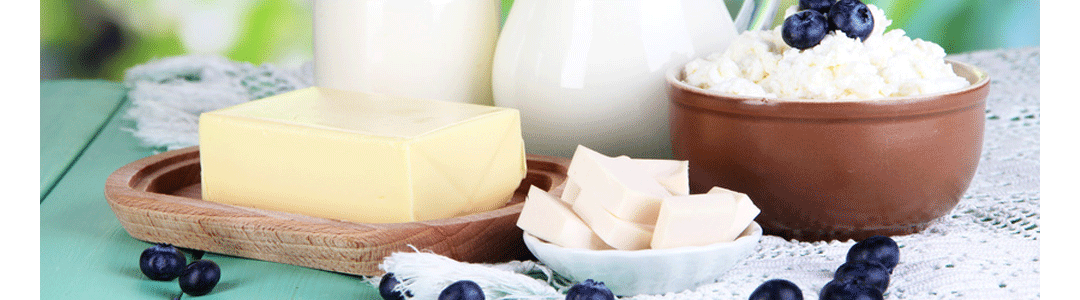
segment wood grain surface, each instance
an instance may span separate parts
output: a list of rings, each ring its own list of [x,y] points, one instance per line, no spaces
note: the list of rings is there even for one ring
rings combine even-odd
[[[131,163],[113,172],[106,180],[105,197],[122,226],[132,237],[149,242],[168,243],[181,247],[350,274],[373,276],[382,275],[377,265],[389,254],[399,251],[429,251],[467,262],[498,262],[533,258],[522,242],[522,230],[515,226],[529,184],[556,193],[561,193],[569,160],[565,158],[534,155],[527,156],[528,173],[508,205],[500,209],[461,217],[419,222],[380,224],[365,224],[331,220],[281,212],[234,206],[201,200],[199,154],[197,146],[151,156]]]

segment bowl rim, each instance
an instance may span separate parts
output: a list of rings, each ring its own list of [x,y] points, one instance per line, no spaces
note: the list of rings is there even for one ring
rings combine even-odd
[[[847,119],[869,117],[888,117],[930,114],[966,109],[984,104],[989,89],[990,75],[983,70],[973,65],[949,59],[944,59],[958,75],[968,80],[971,84],[963,88],[955,90],[907,97],[892,97],[858,100],[820,101],[786,98],[772,98],[731,94],[699,88],[682,81],[684,64],[669,70],[666,76],[671,102],[674,107],[685,106],[715,111],[739,114],[788,118],[814,118]]]
[[[648,259],[662,256],[679,255],[684,255],[698,253],[708,253],[720,251],[730,251],[747,247],[751,247],[760,241],[763,234],[763,229],[756,221],[752,221],[739,237],[732,241],[715,243],[701,246],[691,246],[663,249],[622,250],[614,249],[599,250],[576,248],[567,248],[547,242],[523,231],[523,239],[527,245],[536,245],[542,247],[556,250],[560,252],[577,256],[604,257],[609,258],[613,257],[636,258]]]

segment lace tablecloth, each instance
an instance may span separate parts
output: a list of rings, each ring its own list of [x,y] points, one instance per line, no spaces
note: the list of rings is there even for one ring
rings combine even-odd
[[[1040,88],[1040,49],[1036,47],[973,52],[953,55],[948,58],[973,64],[987,71],[991,77],[991,90],[987,100],[987,117],[982,158],[973,182],[955,209],[920,233],[894,238],[901,247],[901,259],[892,276],[885,299],[1040,299]],[[284,69],[269,65],[257,66],[229,61],[223,58],[190,56],[160,60],[130,69],[125,80],[132,105],[126,115],[136,121],[132,133],[149,146],[162,150],[186,147],[197,143],[197,117],[198,113],[312,85],[311,64],[295,69]],[[808,242],[789,241],[775,236],[764,236],[754,254],[732,269],[718,282],[680,293],[635,296],[631,299],[745,299],[760,283],[773,278],[787,279],[799,285],[807,299],[817,299],[818,292],[830,279],[854,241]]]

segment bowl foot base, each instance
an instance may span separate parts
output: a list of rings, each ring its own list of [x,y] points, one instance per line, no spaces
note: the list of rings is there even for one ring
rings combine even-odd
[[[921,224],[868,229],[838,229],[825,231],[817,230],[801,230],[771,227],[764,228],[764,234],[769,235],[779,236],[785,239],[792,239],[809,242],[816,241],[824,241],[837,240],[842,241],[851,240],[860,241],[864,239],[875,235],[892,236],[906,235],[916,233],[927,227],[927,223]]]

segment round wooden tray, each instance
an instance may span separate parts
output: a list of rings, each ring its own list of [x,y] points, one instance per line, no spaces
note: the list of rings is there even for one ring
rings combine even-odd
[[[201,200],[199,152],[197,146],[158,154],[131,163],[117,170],[106,179],[105,197],[125,230],[136,239],[157,243],[167,243],[186,248],[345,273],[369,276],[382,275],[377,265],[393,252],[418,250],[434,252],[460,261],[493,263],[532,257],[523,243],[522,232],[516,225],[529,184],[557,194],[561,193],[565,180],[569,159],[558,157],[527,155],[528,172],[512,199],[504,208],[461,217],[419,222],[380,224],[353,223],[259,209],[235,206]]]

